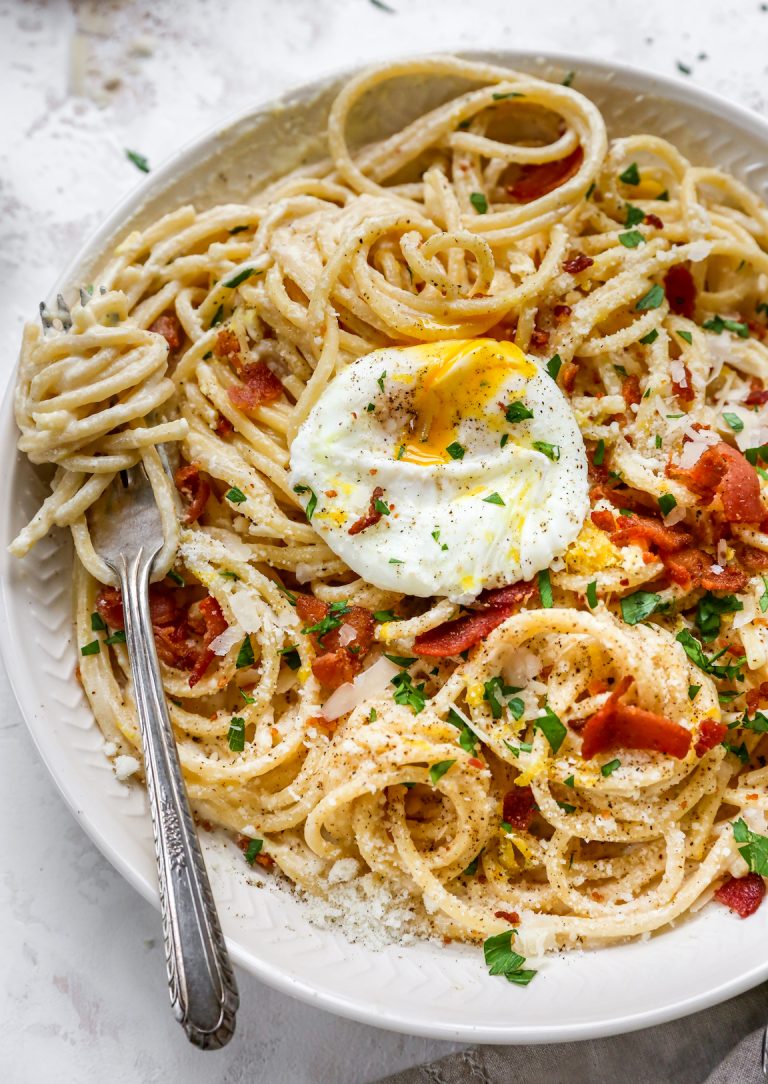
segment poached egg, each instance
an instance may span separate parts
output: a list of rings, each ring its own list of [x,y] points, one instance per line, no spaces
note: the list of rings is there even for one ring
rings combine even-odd
[[[581,433],[568,401],[540,361],[508,342],[477,339],[378,349],[354,362],[333,378],[298,431],[290,450],[291,483],[319,535],[350,568],[376,587],[421,597],[444,596],[456,602],[470,602],[481,590],[531,578],[552,563],[577,538],[589,508],[586,454]]]

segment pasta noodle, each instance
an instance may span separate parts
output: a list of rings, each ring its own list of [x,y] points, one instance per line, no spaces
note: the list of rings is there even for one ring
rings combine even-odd
[[[106,738],[127,755],[140,748],[118,594],[89,537],[88,514],[118,472],[143,461],[164,514],[166,545],[154,571],[153,618],[182,766],[197,815],[238,835],[251,856],[317,896],[337,882],[364,879],[409,904],[416,929],[468,941],[515,930],[521,952],[599,943],[661,929],[707,899],[724,880],[748,872],[732,827],[741,817],[754,833],[766,827],[764,707],[768,696],[768,512],[765,508],[768,380],[768,208],[731,175],[693,165],[671,144],[647,134],[608,141],[600,111],[578,91],[498,67],[442,57],[378,67],[348,81],[329,111],[327,160],[286,176],[246,203],[179,209],[124,239],[63,327],[25,333],[16,396],[20,448],[37,464],[54,464],[51,496],[10,547],[20,557],[54,526],[71,527],[76,547],[75,597],[78,643],[98,642],[80,661],[81,681]],[[348,568],[313,524],[307,498],[290,480],[291,443],[335,376],[377,348],[481,339],[511,342],[548,370],[571,406],[590,460],[590,511],[576,540],[495,619],[495,599],[418,598],[375,586]],[[453,75],[466,88],[382,141],[356,149],[347,142],[348,117],[371,90],[389,79]],[[480,613],[488,631],[465,649],[456,637],[477,628]],[[178,449],[175,487],[160,446]]]

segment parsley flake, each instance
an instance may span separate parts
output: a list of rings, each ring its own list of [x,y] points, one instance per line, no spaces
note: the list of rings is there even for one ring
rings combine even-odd
[[[263,839],[251,839],[245,852],[245,860],[251,865],[253,865],[257,856],[261,853],[263,846]]]
[[[245,743],[245,720],[241,717],[233,716],[231,719],[228,734],[228,741],[230,750],[234,752],[243,752]]]
[[[635,306],[635,310],[639,312],[655,309],[659,307],[664,299],[664,290],[662,286],[658,284],[654,284],[643,297],[638,300]]]
[[[631,230],[631,231],[620,233],[618,239],[621,244],[625,247],[631,249],[635,248],[646,242],[642,233],[637,230]]]
[[[511,943],[514,931],[508,930],[484,940],[483,946],[485,962],[489,969],[489,975],[503,975],[509,982],[519,985],[528,985],[537,972],[530,969],[524,969],[525,958],[511,949]]]
[[[254,664],[254,653],[250,638],[250,634],[246,634],[243,642],[239,650],[236,660],[236,668],[239,669],[250,667]]]
[[[552,608],[554,604],[549,569],[540,570],[537,576],[538,585],[541,602],[544,608]]]
[[[600,770],[602,775],[606,777],[610,776],[616,769],[620,767],[621,763],[620,759],[615,759],[601,766]]]
[[[247,499],[246,495],[237,487],[232,487],[225,493],[225,498],[231,502],[237,504],[244,503]]]
[[[484,503],[488,503],[500,506],[505,506],[505,502],[497,492],[493,492],[487,497],[482,499]]]
[[[545,706],[545,714],[537,718],[534,723],[534,729],[538,729],[543,733],[549,744],[553,754],[557,754],[567,734],[567,729],[560,719],[547,703]]]
[[[465,448],[458,442],[452,442],[446,449],[446,451],[453,460],[462,460],[465,454]]]
[[[558,461],[560,458],[560,447],[544,441],[533,441],[532,447],[543,454],[552,461]]]
[[[562,364],[562,360],[558,354],[554,354],[546,364],[547,371],[551,378],[556,381]]]
[[[125,148],[125,154],[128,160],[132,162],[136,168],[145,173],[149,173],[150,171],[148,160],[145,156],[135,151]]]
[[[586,596],[589,607],[592,609],[596,608],[598,602],[596,581],[592,581],[587,587]]]
[[[257,272],[252,268],[245,268],[231,279],[223,283],[223,286],[227,288],[233,289],[237,287]]]
[[[739,416],[734,413],[728,412],[723,412],[723,418],[729,426],[734,432],[741,432],[744,428],[744,422]]]
[[[534,417],[534,414],[522,401],[518,400],[511,403],[506,407],[505,416],[507,422],[512,423],[516,423]]]
[[[636,625],[650,616],[658,607],[662,597],[658,594],[640,590],[619,600],[624,622],[629,625]]]
[[[100,640],[95,640],[81,647],[81,656],[87,656],[94,655],[100,653]]]
[[[436,785],[439,781],[450,769],[455,763],[456,763],[455,759],[444,760],[433,765],[429,769],[429,773],[430,779],[433,785]]]
[[[473,207],[478,214],[486,214],[488,210],[488,204],[486,196],[482,193],[478,192],[471,192],[469,199]]]
[[[619,176],[619,180],[623,183],[632,186],[636,186],[640,184],[640,177],[638,167],[636,162],[632,162]]]
[[[293,487],[296,494],[301,495],[305,493],[309,493],[310,497],[305,508],[305,513],[307,521],[311,521],[317,506],[317,497],[313,490],[309,487],[304,485],[298,485]]]
[[[755,872],[762,876],[768,876],[768,838],[750,830],[744,820],[740,818],[733,823],[733,833],[735,842],[745,845],[738,848],[740,853],[746,862],[751,872]]]
[[[658,504],[663,516],[668,516],[671,511],[677,504],[675,497],[671,494],[665,493],[658,498]]]
[[[644,345],[650,345],[655,342],[659,334],[658,329],[654,328],[646,335],[640,338],[639,342]]]

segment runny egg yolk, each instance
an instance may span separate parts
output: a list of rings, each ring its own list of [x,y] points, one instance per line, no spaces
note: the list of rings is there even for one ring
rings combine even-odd
[[[497,397],[502,386],[514,372],[527,380],[536,374],[536,368],[513,343],[473,340],[430,344],[411,349],[413,354],[424,356],[424,366],[417,371],[411,395],[409,423],[402,435],[395,454],[397,459],[425,466],[448,462],[452,458],[447,449],[457,442],[460,424],[470,419],[482,419],[485,425],[501,431],[506,403],[500,403],[498,413],[488,410],[489,404]]]

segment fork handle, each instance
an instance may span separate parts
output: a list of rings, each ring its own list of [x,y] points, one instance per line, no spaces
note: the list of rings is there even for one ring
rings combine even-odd
[[[190,1042],[203,1049],[216,1049],[225,1045],[233,1035],[239,998],[236,981],[223,937],[189,804],[165,699],[150,617],[148,587],[153,554],[140,549],[134,558],[121,557],[115,568],[121,582],[126,636],[133,680],[133,691],[139,720],[156,855],[168,980],[172,1007]]]

